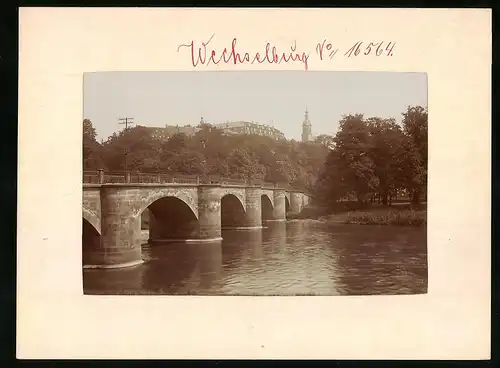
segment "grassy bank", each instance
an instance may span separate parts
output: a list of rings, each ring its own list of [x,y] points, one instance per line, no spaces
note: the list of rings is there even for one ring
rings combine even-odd
[[[358,209],[347,209],[337,210],[333,212],[321,207],[313,208],[309,208],[306,212],[293,217],[296,219],[316,219],[329,224],[348,224],[371,225],[416,226],[425,226],[427,221],[427,207],[425,203],[417,207],[413,207],[408,203],[398,203],[391,206],[385,206],[377,204],[370,204]]]
[[[384,211],[356,211],[339,214],[333,214],[320,218],[323,222],[332,223],[352,224],[369,225],[384,225],[407,226],[426,226],[426,211],[420,210],[401,210],[387,209]]]

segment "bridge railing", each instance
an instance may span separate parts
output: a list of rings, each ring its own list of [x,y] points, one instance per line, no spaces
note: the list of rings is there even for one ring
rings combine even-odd
[[[235,178],[224,178],[222,182],[223,184],[228,185],[237,185],[239,186],[248,185],[247,181],[245,179]]]
[[[180,184],[213,184],[260,187],[268,189],[279,188],[290,190],[295,189],[286,183],[278,183],[266,182],[256,179],[248,180],[241,178],[229,177],[225,177],[214,175],[206,175],[202,176],[170,173],[151,173],[129,172],[105,172],[102,170],[97,170],[93,171],[83,171],[83,184],[90,184],[123,183],[129,183],[134,184],[139,183]]]
[[[83,174],[83,183],[90,184],[99,184],[101,183],[99,173],[98,171],[84,171]]]

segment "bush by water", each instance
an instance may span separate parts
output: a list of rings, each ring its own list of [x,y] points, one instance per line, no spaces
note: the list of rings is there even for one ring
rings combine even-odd
[[[427,214],[426,203],[414,208],[408,203],[399,203],[391,206],[375,205],[375,204],[363,206],[362,208],[357,208],[352,204],[344,204],[338,206],[334,211],[319,207],[309,209],[296,216],[289,216],[288,219],[317,219],[322,222],[336,224],[384,225],[407,226],[426,226]]]

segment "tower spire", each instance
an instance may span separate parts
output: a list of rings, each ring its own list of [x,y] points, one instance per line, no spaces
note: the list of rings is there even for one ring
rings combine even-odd
[[[307,142],[312,140],[311,124],[309,120],[307,104],[306,106],[304,120],[302,124],[302,142]]]

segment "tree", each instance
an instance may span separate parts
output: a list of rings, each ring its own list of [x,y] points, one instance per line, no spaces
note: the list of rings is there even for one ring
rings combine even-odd
[[[96,141],[96,136],[97,136],[95,128],[94,128],[92,123],[91,120],[87,119],[84,119],[83,122],[83,132],[84,138],[86,138],[90,140],[91,141]]]
[[[369,154],[374,164],[374,171],[378,181],[378,192],[383,204],[387,204],[391,194],[396,192],[402,181],[402,175],[400,169],[402,167],[401,158],[403,154],[403,145],[404,135],[400,126],[396,124],[395,119],[382,119],[377,117],[367,119],[367,124],[370,132],[371,148]]]
[[[339,124],[339,130],[336,135],[334,140],[335,148],[330,162],[337,166],[337,170],[339,174],[339,179],[342,184],[343,194],[347,194],[350,191],[354,192],[359,202],[364,203],[368,194],[378,186],[378,180],[375,175],[374,168],[374,163],[369,154],[370,150],[370,140],[369,129],[361,114],[344,116]]]
[[[167,141],[162,144],[162,150],[174,152],[182,151],[188,147],[188,137],[183,133],[177,133],[170,137]]]
[[[161,155],[161,145],[160,141],[153,138],[151,129],[141,126],[135,126],[135,127],[124,130],[108,138],[104,145],[104,151],[103,158],[109,170],[114,171],[124,171],[126,165],[128,171],[140,171],[145,172],[157,171],[159,167],[158,157]]]
[[[84,170],[94,170],[103,168],[104,164],[101,156],[102,152],[102,148],[100,144],[96,141],[96,131],[92,123],[89,119],[83,119],[83,166]]]
[[[402,157],[401,164],[402,186],[410,193],[412,204],[418,205],[420,201],[420,194],[422,190],[426,185],[426,179],[427,173],[421,158],[420,153],[413,142],[410,137],[405,136],[403,147],[404,153]]]
[[[420,194],[427,184],[427,110],[419,106],[409,108],[403,114],[402,126],[398,125],[394,119],[386,119],[378,117],[373,117],[366,119],[360,114],[343,116],[339,124],[339,130],[335,136],[324,165],[316,177],[314,188],[325,203],[333,203],[346,196],[354,194],[360,203],[364,203],[369,195],[378,194],[384,204],[390,204],[390,197],[404,189],[411,193],[413,203],[417,204],[420,199]],[[317,143],[323,142],[325,138],[318,138]],[[310,154],[306,156],[310,159],[314,156]],[[304,173],[299,175],[304,178]]]
[[[229,172],[232,176],[244,179],[249,180],[255,179],[260,180],[264,179],[266,171],[264,166],[260,164],[256,155],[252,152],[247,149],[241,149],[237,148],[237,149],[232,150],[227,159],[227,163]]]
[[[166,163],[167,171],[173,174],[198,175],[205,175],[207,172],[207,163],[204,157],[201,153],[194,151],[184,151],[171,157]]]
[[[316,142],[314,143],[318,143],[329,149],[333,149],[334,147],[334,137],[330,135],[325,134],[321,134],[316,137],[314,141]]]
[[[194,135],[176,134],[167,139],[154,137],[154,129],[138,126],[111,135],[102,146],[102,155],[106,169],[116,172],[125,171],[125,160],[127,164],[127,169],[131,171],[154,172],[158,171],[175,174],[218,175],[225,177],[234,176],[247,179],[256,179],[289,184],[302,188],[313,188],[328,153],[328,148],[319,143],[303,143],[292,141],[277,141],[268,136],[250,135],[226,135],[219,129],[209,124],[198,124],[198,130]],[[92,129],[88,129],[88,136],[92,137]]]
[[[419,106],[409,106],[406,112],[403,113],[403,119],[402,124],[406,135],[410,137],[413,143],[419,152],[422,162],[425,167],[427,166],[428,142],[428,112],[426,108]]]
[[[207,170],[208,174],[223,177],[230,177],[231,173],[228,162],[227,161],[227,157],[218,156],[211,159],[208,163]]]
[[[406,151],[409,156],[406,161],[410,162],[413,169],[412,175],[406,174],[408,190],[411,194],[413,204],[418,205],[420,202],[421,194],[427,187],[428,141],[428,109],[421,106],[408,106],[407,111],[403,113],[403,119],[402,123],[404,131],[408,139],[406,143]]]

